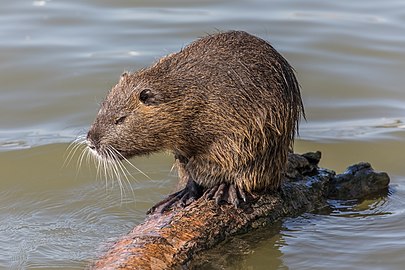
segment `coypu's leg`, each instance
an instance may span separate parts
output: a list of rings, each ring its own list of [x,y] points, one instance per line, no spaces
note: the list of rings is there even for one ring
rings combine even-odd
[[[161,207],[160,212],[163,213],[170,209],[175,203],[180,202],[180,206],[184,207],[189,204],[193,201],[198,199],[201,197],[203,188],[199,185],[190,177],[184,189],[169,195],[168,197],[163,200],[159,202],[150,209],[148,210],[147,214],[150,214],[154,212],[157,208]]]
[[[218,205],[222,202],[226,202],[232,204],[236,208],[238,208],[240,203],[240,198],[243,202],[247,202],[247,197],[245,191],[237,186],[233,184],[222,183],[220,184],[208,189],[203,196],[207,199],[213,199]]]

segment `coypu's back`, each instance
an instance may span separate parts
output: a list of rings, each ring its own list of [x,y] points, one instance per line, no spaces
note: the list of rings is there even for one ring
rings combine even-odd
[[[161,73],[165,81],[172,85],[169,89],[180,97],[173,110],[176,111],[183,127],[174,152],[189,159],[185,169],[196,182],[204,186],[214,186],[220,181],[233,183],[248,191],[278,188],[287,159],[288,152],[293,143],[294,137],[303,108],[299,86],[291,66],[271,45],[261,39],[242,31],[232,31],[204,37],[192,43],[181,51],[164,58],[149,70],[152,74],[156,72]]]

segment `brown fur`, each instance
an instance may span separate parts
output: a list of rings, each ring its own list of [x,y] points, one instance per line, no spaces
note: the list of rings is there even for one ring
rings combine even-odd
[[[263,40],[242,31],[233,31],[204,37],[190,44],[179,52],[168,55],[150,67],[131,74],[123,74],[120,81],[108,94],[88,135],[88,139],[100,156],[108,157],[107,150],[113,148],[126,157],[147,154],[168,149],[176,155],[180,171],[205,187],[211,187],[223,182],[232,183],[247,191],[269,190],[279,188],[286,167],[287,155],[292,146],[299,119],[304,112],[299,87],[292,68],[288,63],[273,47]],[[139,95],[145,89],[151,89],[153,97],[148,104],[141,103]]]

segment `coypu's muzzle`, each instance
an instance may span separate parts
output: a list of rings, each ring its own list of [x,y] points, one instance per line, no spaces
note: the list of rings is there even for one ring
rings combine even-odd
[[[100,140],[99,136],[97,132],[94,132],[94,129],[92,128],[87,132],[86,143],[87,147],[94,153],[100,154],[99,150]]]
[[[90,140],[89,140],[87,137],[86,142],[87,147],[88,147],[92,150],[96,151],[96,147],[94,143]]]
[[[112,161],[116,161],[121,160],[134,156],[128,152],[120,150],[113,146],[108,139],[110,137],[101,135],[97,127],[92,126],[87,134],[86,141],[86,145],[92,154],[100,158]]]

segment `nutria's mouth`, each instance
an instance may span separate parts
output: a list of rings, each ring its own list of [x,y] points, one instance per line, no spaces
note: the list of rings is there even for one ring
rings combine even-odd
[[[109,161],[115,162],[124,160],[129,158],[133,156],[134,155],[130,155],[127,151],[123,151],[115,148],[111,146],[97,146],[90,140],[86,140],[86,144],[88,149],[92,154],[98,158],[100,158]]]

